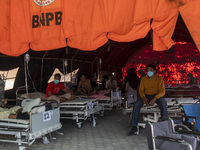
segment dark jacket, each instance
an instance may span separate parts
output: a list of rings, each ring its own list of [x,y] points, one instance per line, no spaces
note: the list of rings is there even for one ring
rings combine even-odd
[[[136,73],[135,74],[135,70],[136,69],[132,68],[128,71],[128,73],[124,80],[125,82],[129,82],[129,85],[133,88],[131,89],[137,90],[138,87],[140,83],[140,81]]]

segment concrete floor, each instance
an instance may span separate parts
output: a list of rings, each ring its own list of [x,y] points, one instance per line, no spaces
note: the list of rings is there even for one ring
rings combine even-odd
[[[56,133],[51,134],[58,139],[54,140],[50,140],[51,143],[47,145],[43,145],[42,139],[37,139],[31,146],[23,145],[27,147],[27,150],[148,150],[147,142],[145,133],[145,129],[140,129],[140,135],[138,136],[132,135],[134,136],[127,136],[127,134],[130,129],[128,121],[128,115],[123,115],[121,110],[115,110],[106,112],[103,117],[97,115],[97,123],[96,127],[93,127],[91,122],[85,120],[81,129],[77,128],[75,121],[71,120],[60,120],[63,126],[61,132],[65,135],[59,135]],[[0,142],[0,150],[18,150],[17,144],[10,143],[6,143]]]

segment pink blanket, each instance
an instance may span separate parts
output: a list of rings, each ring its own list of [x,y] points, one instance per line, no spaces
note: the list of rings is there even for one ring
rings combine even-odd
[[[103,95],[109,93],[109,91],[107,90],[101,90],[103,91],[98,91],[97,93],[92,96],[93,97],[96,99],[110,99],[110,97]]]

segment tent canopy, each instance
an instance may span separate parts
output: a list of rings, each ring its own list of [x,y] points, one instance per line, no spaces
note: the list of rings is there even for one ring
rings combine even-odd
[[[122,0],[103,0],[99,1],[89,0],[84,1],[80,0],[75,1],[67,0],[24,0],[18,1],[6,0],[0,0],[0,14],[1,18],[0,27],[0,52],[7,55],[14,56],[18,56],[28,51],[30,48],[36,51],[52,50],[67,46],[83,50],[94,50],[108,42],[108,39],[119,42],[128,42],[137,40],[145,37],[151,29],[152,33],[153,49],[157,51],[168,50],[174,43],[171,37],[173,35],[179,12],[187,26],[198,48],[199,47],[200,31],[199,25],[200,21],[195,18],[200,18],[200,12],[199,8],[200,4],[199,0]]]
[[[126,64],[130,57],[136,54],[152,44],[152,31],[148,31],[150,32],[144,38],[140,39],[130,42],[118,42],[110,40],[105,44],[97,49],[93,51],[81,51],[75,48],[67,47],[49,51],[39,51],[41,52],[30,50],[29,53],[31,57],[31,58],[40,59],[45,55],[44,59],[50,59],[54,60],[67,59],[69,64],[68,63],[70,69],[71,64],[71,60],[73,60],[73,69],[79,68],[79,66],[83,66],[88,65],[91,67],[93,63],[94,65],[95,63],[94,68],[95,69],[98,59],[101,58],[102,60],[102,69],[105,70],[110,70],[114,71],[116,70],[112,68],[120,68],[120,69]],[[189,42],[194,44],[194,42],[181,16],[179,15],[175,29],[172,39],[175,41]],[[174,47],[170,48],[173,49]],[[23,55],[20,56],[23,57]],[[167,56],[167,51],[166,54]]]
[[[27,52],[32,56],[29,64],[30,74],[36,88],[40,86],[42,57],[44,58],[43,75],[43,85],[42,89],[45,89],[48,80],[56,67],[62,72],[62,59],[68,59],[68,71],[80,68],[80,72],[84,72],[93,73],[97,70],[96,66],[100,58],[102,59],[102,70],[107,70],[111,72],[121,73],[121,69],[125,65],[129,58],[146,47],[152,44],[155,51],[161,51],[168,50],[169,54],[173,49],[174,41],[190,42],[196,45],[199,50],[200,44],[200,27],[199,29],[200,19],[200,4],[199,0],[116,0],[78,0],[74,1],[68,0],[22,0],[18,1],[6,0],[0,0],[0,14],[1,18],[0,27],[0,44],[1,70],[10,70],[19,67],[19,69],[14,86],[15,91],[18,86],[24,86],[24,68],[23,54]],[[8,57],[4,55],[16,56],[18,57]],[[28,79],[30,84],[33,82]]]

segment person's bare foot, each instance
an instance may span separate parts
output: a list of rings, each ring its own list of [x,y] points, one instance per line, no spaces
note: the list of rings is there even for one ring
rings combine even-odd
[[[18,113],[22,111],[23,108],[19,108],[21,109],[18,109],[16,113],[18,114]]]
[[[60,100],[61,104],[63,102],[69,101],[69,100],[63,97],[61,97]]]

